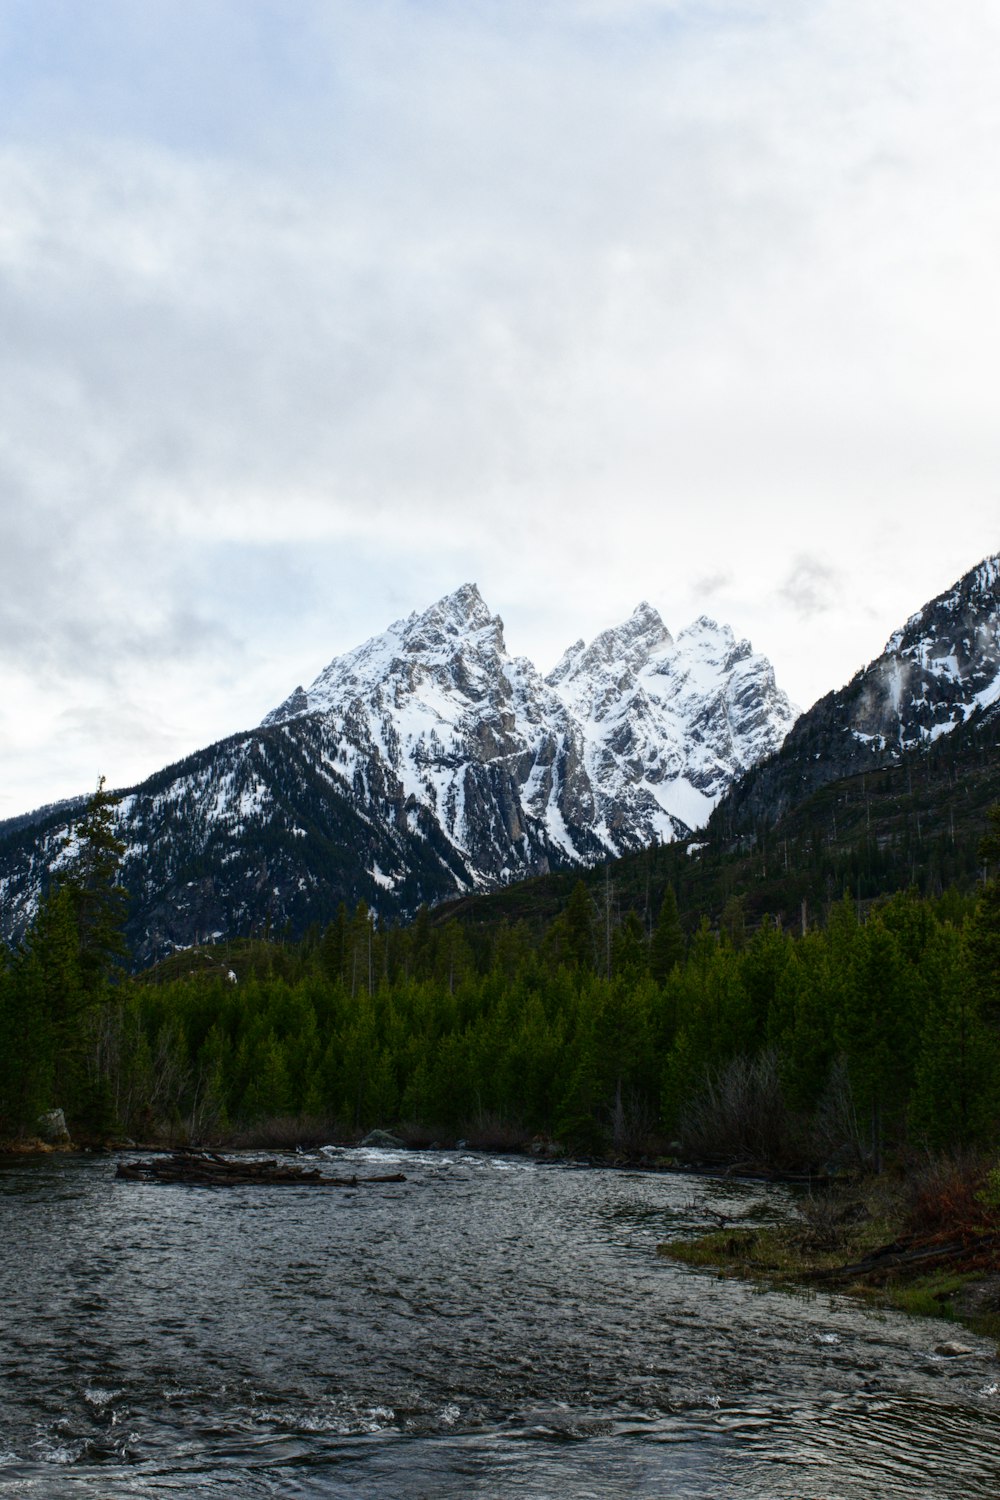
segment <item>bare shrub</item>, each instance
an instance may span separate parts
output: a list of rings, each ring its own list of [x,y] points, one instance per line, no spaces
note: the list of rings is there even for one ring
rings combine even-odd
[[[787,1162],[794,1153],[794,1124],[784,1102],[776,1054],[768,1049],[754,1057],[739,1056],[718,1067],[706,1070],[702,1087],[688,1105],[681,1119],[680,1136],[685,1152],[702,1159],[717,1158],[750,1163],[776,1165]]]
[[[866,1139],[858,1120],[846,1058],[840,1057],[833,1064],[826,1087],[815,1112],[811,1133],[814,1157],[834,1170],[857,1169],[869,1164],[871,1157],[870,1141]]]
[[[440,1126],[428,1125],[410,1119],[392,1128],[392,1132],[408,1147],[414,1149],[427,1148],[449,1138],[450,1133]]]
[[[635,1089],[624,1092],[619,1082],[610,1116],[610,1136],[615,1155],[633,1158],[654,1153],[659,1145],[657,1134],[658,1121],[656,1111],[645,1096]]]
[[[847,1195],[836,1191],[815,1194],[811,1193],[797,1204],[805,1226],[802,1238],[802,1246],[808,1250],[824,1252],[840,1248],[850,1236],[850,1230],[872,1218],[870,1208],[860,1197]]]
[[[907,1219],[909,1227],[918,1233],[963,1235],[996,1228],[1000,1218],[1000,1206],[991,1190],[994,1163],[983,1155],[958,1151],[932,1157],[922,1166],[911,1172],[907,1179]]]
[[[261,1149],[290,1150],[298,1146],[306,1148],[328,1143],[339,1138],[340,1133],[336,1122],[317,1115],[300,1114],[276,1116],[264,1119],[247,1128],[226,1133],[225,1144],[235,1149]]]
[[[518,1154],[527,1151],[533,1135],[521,1124],[507,1120],[500,1115],[487,1111],[479,1113],[461,1134],[470,1149],[505,1154]]]

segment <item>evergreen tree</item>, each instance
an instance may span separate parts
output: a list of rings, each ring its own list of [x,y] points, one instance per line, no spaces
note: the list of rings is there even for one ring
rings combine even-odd
[[[683,963],[686,949],[686,942],[679,916],[676,894],[672,885],[667,885],[650,945],[649,962],[650,973],[657,982],[662,984],[677,964]]]
[[[566,947],[571,966],[580,969],[593,968],[595,960],[595,941],[590,898],[583,880],[577,880],[565,912],[566,928]]]
[[[991,809],[989,816],[989,829],[979,848],[985,874],[993,871],[992,878],[985,879],[968,936],[968,955],[972,972],[985,1013],[994,1025],[1000,1024],[1000,874],[996,871],[1000,864],[1000,805]]]
[[[968,965],[960,934],[952,926],[941,929],[928,960],[935,970],[935,980],[922,1031],[916,1065],[912,1106],[915,1123],[932,1147],[964,1147],[984,1143],[992,1137],[997,1123],[998,1090],[997,1073],[998,1051],[996,1032],[984,1025],[976,986],[969,982]]]
[[[634,911],[630,911],[620,925],[616,928],[612,938],[611,965],[615,979],[637,982],[647,969],[648,958],[645,937],[640,919]]]
[[[320,959],[323,973],[332,982],[343,984],[345,980],[348,920],[345,903],[340,901],[335,919],[326,926],[320,944]]]
[[[81,987],[86,1001],[96,1001],[102,998],[107,984],[120,970],[127,956],[124,928],[128,896],[118,877],[125,845],[115,834],[114,814],[121,797],[105,790],[105,778],[101,776],[95,793],[88,802],[84,815],[70,835],[70,847],[76,846],[65,874],[60,877],[59,885],[70,894],[77,930]]]

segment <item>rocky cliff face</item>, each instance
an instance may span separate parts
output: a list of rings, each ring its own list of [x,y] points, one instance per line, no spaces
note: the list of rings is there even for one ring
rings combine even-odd
[[[729,793],[715,816],[714,825],[722,834],[750,832],[762,823],[771,823],[815,789],[832,781],[899,761],[906,754],[975,719],[986,722],[1000,711],[1000,556],[991,556],[971,570],[952,587],[920,609],[890,637],[883,652],[843,688],[826,695],[799,719],[776,755],[762,762]]]
[[[582,641],[570,649],[548,679],[580,729],[584,765],[601,812],[601,832],[613,841],[619,828],[634,830],[642,844],[669,840],[703,826],[720,795],[751,766],[780,746],[797,713],[776,684],[771,664],[744,640],[737,641],[730,629],[703,616],[673,639],[655,610],[643,603],[622,627],[605,632],[587,647]],[[637,847],[630,831],[628,847]]]
[[[432,813],[481,886],[546,869],[552,859],[586,862],[685,834],[704,823],[720,794],[750,765],[779,746],[796,715],[767,661],[725,627],[702,617],[674,641],[657,612],[644,602],[623,625],[572,647],[544,680],[528,660],[507,656],[500,617],[491,614],[474,585],[466,585],[425,612],[393,625],[385,634],[331,663],[307,691],[300,688],[264,720],[265,726],[316,717],[367,773],[376,766],[384,785],[395,784],[406,806],[422,805]]]
[[[308,689],[299,687],[253,731],[201,752],[125,795],[117,822],[127,846],[124,878],[133,895],[132,941],[143,959],[204,938],[265,927],[299,929],[332,916],[338,902],[364,900],[386,917],[409,913],[419,905],[561,867],[588,864],[701,827],[721,793],[753,762],[777,748],[795,716],[768,663],[727,628],[702,618],[673,640],[656,611],[643,603],[623,625],[572,647],[548,678],[506,651],[502,624],[471,583],[332,662]],[[24,929],[49,871],[59,865],[67,818],[57,812],[30,825],[0,831],[0,919],[8,935]]]

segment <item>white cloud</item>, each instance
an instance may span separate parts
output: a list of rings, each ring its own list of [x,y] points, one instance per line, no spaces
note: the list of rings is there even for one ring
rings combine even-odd
[[[648,596],[675,630],[708,605],[775,658],[780,679],[803,704],[847,677],[910,611],[998,544],[995,350],[1000,342],[997,17],[979,0],[957,13],[935,0],[778,4],[588,3],[274,5],[107,2],[75,15],[42,76],[9,16],[0,22],[0,76],[12,122],[0,149],[0,488],[5,544],[0,562],[8,813],[44,796],[90,784],[95,753],[116,782],[256,718],[334,653],[471,576],[505,617],[510,644],[548,665],[577,634],[590,634]],[[44,698],[92,718],[57,734]],[[132,717],[112,727],[114,695]],[[43,32],[50,0],[30,11]]]

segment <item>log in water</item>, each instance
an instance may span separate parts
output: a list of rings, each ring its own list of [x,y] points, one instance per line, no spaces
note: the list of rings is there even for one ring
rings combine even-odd
[[[655,1244],[706,1227],[713,1217],[785,1211],[788,1191],[772,1185],[581,1170],[470,1154],[360,1151],[276,1160],[347,1177],[405,1173],[407,1180],[333,1195],[294,1182],[272,1191],[253,1184],[218,1193],[115,1181],[115,1160],[47,1157],[0,1163],[0,1496],[29,1500],[135,1500],[202,1495],[253,1500],[469,1500],[635,1500],[995,1500],[1000,1490],[1000,1372],[992,1345],[961,1331],[965,1355],[938,1354],[947,1324],[868,1310],[833,1291],[770,1292],[663,1260]]]
[[[406,1180],[405,1174],[397,1173],[363,1177],[331,1177],[315,1167],[307,1168],[299,1163],[247,1157],[234,1158],[207,1151],[184,1151],[120,1162],[115,1173],[118,1180],[216,1187],[251,1186],[303,1186],[355,1188],[369,1184],[400,1183]]]

